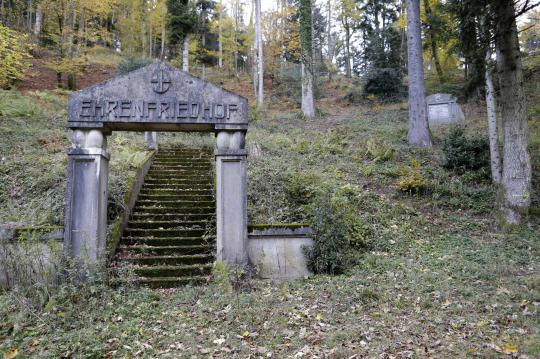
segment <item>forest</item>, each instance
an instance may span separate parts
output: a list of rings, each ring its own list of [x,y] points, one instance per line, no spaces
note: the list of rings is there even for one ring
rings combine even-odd
[[[0,0],[0,353],[7,357],[100,357],[325,358],[540,357],[540,34],[540,1],[527,0]],[[62,241],[50,234],[64,230],[68,152],[74,141],[67,124],[69,96],[80,90],[160,61],[249,100],[249,127],[245,139],[247,158],[247,228],[293,228],[307,226],[313,230],[313,248],[304,252],[310,275],[289,282],[260,279],[259,269],[234,271],[217,261],[205,268],[202,284],[193,282],[174,288],[154,289],[136,284],[137,266],[122,267],[121,223],[140,170],[156,152],[165,163],[176,149],[213,151],[217,140],[213,133],[158,132],[158,150],[149,147],[148,133],[115,131],[105,140],[110,157],[107,210],[107,264],[81,282],[79,268],[62,254]],[[449,106],[451,121],[438,122],[442,104]],[[143,245],[141,257],[158,249]],[[186,267],[169,265],[162,268],[182,272]],[[140,225],[150,228],[154,219]]]

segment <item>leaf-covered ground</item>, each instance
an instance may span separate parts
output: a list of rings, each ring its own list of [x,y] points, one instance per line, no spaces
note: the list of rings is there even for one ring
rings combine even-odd
[[[71,357],[276,357],[384,357],[494,357],[509,355],[536,358],[540,355],[540,328],[538,318],[540,298],[540,247],[535,232],[528,230],[509,235],[492,234],[484,223],[473,224],[457,215],[451,217],[453,225],[443,234],[427,225],[427,219],[422,216],[408,217],[410,225],[394,228],[395,242],[389,252],[369,252],[351,273],[335,277],[321,276],[284,284],[255,281],[238,291],[227,291],[227,286],[217,283],[204,287],[156,291],[137,289],[112,290],[98,286],[79,291],[69,288],[49,302],[43,311],[30,315],[17,314],[20,303],[8,296],[2,297],[1,350],[17,350],[26,356]]]

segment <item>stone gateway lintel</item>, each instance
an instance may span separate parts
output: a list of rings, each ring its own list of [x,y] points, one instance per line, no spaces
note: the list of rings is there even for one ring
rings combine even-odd
[[[146,131],[160,128],[164,131],[210,131],[224,127],[237,128],[247,128],[247,99],[218,87],[175,68],[165,62],[161,62],[118,76],[110,80],[76,92],[69,97],[68,106],[68,127],[73,128],[109,128],[113,130],[131,130]]]

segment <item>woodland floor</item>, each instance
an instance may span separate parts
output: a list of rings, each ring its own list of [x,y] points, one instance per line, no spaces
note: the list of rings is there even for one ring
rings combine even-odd
[[[540,220],[538,213],[540,154],[539,95],[535,85],[530,88],[531,146],[535,166],[532,216],[524,226],[505,231],[499,230],[494,213],[495,189],[482,173],[456,173],[442,168],[441,144],[449,128],[433,128],[434,149],[410,149],[405,142],[407,103],[386,104],[368,103],[347,107],[341,99],[348,85],[335,81],[324,85],[325,98],[319,101],[321,116],[311,121],[301,120],[295,106],[276,91],[269,94],[278,98],[249,126],[248,148],[252,153],[249,162],[250,223],[279,223],[305,220],[306,202],[315,193],[331,187],[347,193],[355,202],[358,216],[368,229],[364,249],[358,249],[356,265],[343,275],[314,277],[280,284],[257,280],[247,281],[234,289],[219,277],[207,286],[160,290],[125,287],[114,289],[97,283],[82,289],[66,286],[37,309],[13,293],[0,294],[0,350],[7,357],[81,357],[348,358],[381,358],[540,357]],[[65,156],[60,149],[68,143],[64,128],[65,92],[29,91],[27,97],[39,101],[41,121],[31,122],[25,111],[3,114],[0,131],[10,133],[14,140],[3,145],[0,198],[10,204],[0,214],[8,218],[45,223],[61,223],[61,205],[43,205],[38,215],[30,208],[62,199]],[[114,160],[112,178],[113,198],[122,197],[122,171],[131,168],[136,159],[142,136],[117,134],[110,142]],[[413,160],[420,163],[421,173],[428,183],[427,189],[417,195],[397,191],[396,180],[411,168]],[[483,104],[473,101],[464,105],[468,134],[485,130]],[[163,135],[162,143],[177,142],[193,145],[212,142],[211,136]],[[384,161],[375,158],[365,143],[375,140],[394,150],[397,155]],[[248,82],[222,80],[224,87],[250,89]],[[38,181],[43,168],[50,168],[47,181]],[[54,161],[32,162],[42,156],[52,156]],[[33,166],[26,173],[16,161]],[[47,135],[40,139],[35,137],[44,129]],[[9,94],[29,106],[18,94]],[[19,126],[28,126],[24,135]]]

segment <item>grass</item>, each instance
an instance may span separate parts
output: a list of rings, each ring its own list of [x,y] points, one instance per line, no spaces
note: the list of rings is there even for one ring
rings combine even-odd
[[[540,223],[538,215],[532,215],[524,226],[500,232],[495,215],[496,190],[482,173],[470,172],[462,174],[441,168],[444,160],[440,145],[449,128],[445,126],[433,127],[434,149],[411,149],[406,142],[406,103],[365,105],[346,107],[327,98],[320,101],[322,116],[310,121],[299,119],[291,109],[270,102],[248,132],[249,223],[304,223],[310,217],[310,205],[319,193],[330,190],[347,194],[360,221],[367,226],[367,251],[358,252],[356,265],[342,276],[320,276],[279,284],[251,279],[232,291],[225,292],[218,282],[205,286],[156,291],[127,287],[114,289],[98,283],[82,288],[63,286],[42,309],[29,306],[14,292],[0,295],[0,351],[32,357],[213,357],[233,358],[256,357],[350,357],[355,354],[372,357],[490,357],[509,356],[540,357],[540,325],[537,312],[540,301]],[[68,145],[63,110],[64,94],[51,92],[43,95],[30,94],[22,101],[39,114],[25,117],[26,109],[0,118],[7,143],[3,141],[0,200],[8,205],[0,208],[0,217],[37,223],[62,223],[64,154],[51,144]],[[131,169],[142,146],[142,134],[115,134],[108,144],[112,153],[112,198],[122,198],[123,172]],[[531,153],[534,159],[532,205],[539,208],[540,135],[537,85],[527,83],[530,100]],[[416,162],[427,187],[416,193],[401,192],[395,185]],[[485,111],[482,104],[464,104],[468,134],[485,132]],[[212,144],[213,136],[178,134],[161,135],[162,144],[179,142],[194,146]],[[336,96],[348,87],[335,80],[331,89]],[[44,105],[35,108],[31,104],[37,101]]]

